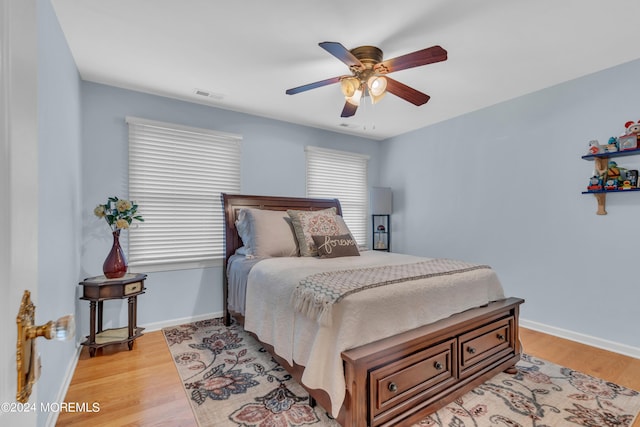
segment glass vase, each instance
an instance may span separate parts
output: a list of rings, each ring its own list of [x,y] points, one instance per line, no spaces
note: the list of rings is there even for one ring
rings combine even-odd
[[[121,247],[119,240],[120,230],[113,231],[113,242],[112,247],[108,255],[103,264],[103,272],[105,277],[110,279],[123,277],[126,273],[128,267],[124,252]]]

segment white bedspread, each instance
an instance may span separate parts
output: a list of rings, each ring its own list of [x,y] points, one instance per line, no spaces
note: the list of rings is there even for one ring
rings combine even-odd
[[[363,251],[360,256],[325,259],[310,257],[286,258],[270,258],[259,262],[250,270],[246,293],[245,329],[254,333],[264,342],[273,346],[276,353],[291,364],[295,363],[305,366],[302,382],[309,388],[326,390],[331,399],[331,408],[326,408],[336,417],[345,397],[345,383],[341,355],[342,351],[394,335],[450,316],[454,314],[504,298],[503,289],[494,271],[490,269],[479,269],[457,274],[410,281],[370,289],[347,296],[333,308],[331,326],[323,326],[304,315],[295,311],[290,303],[291,295],[297,284],[306,276],[324,271],[332,271],[388,264],[406,264],[426,260],[420,257],[375,251]]]

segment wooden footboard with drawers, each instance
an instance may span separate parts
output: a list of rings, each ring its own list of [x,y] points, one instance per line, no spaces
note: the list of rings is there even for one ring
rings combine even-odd
[[[371,426],[410,425],[439,409],[498,373],[513,368],[520,359],[521,350],[518,335],[518,322],[519,306],[524,300],[516,298],[509,298],[482,307],[470,310],[408,332],[343,352],[347,390],[347,396],[344,408],[344,419],[339,420],[343,426]]]

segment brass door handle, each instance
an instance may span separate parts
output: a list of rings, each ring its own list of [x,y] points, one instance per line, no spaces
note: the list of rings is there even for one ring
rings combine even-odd
[[[35,347],[36,337],[43,337],[47,339],[66,340],[71,339],[75,332],[75,321],[73,315],[64,316],[55,321],[51,321],[39,326],[35,325],[35,306],[31,300],[29,291],[25,289],[16,321],[18,329],[16,347],[17,389],[16,400],[21,403],[28,402],[33,387],[38,379],[40,371],[40,359]]]

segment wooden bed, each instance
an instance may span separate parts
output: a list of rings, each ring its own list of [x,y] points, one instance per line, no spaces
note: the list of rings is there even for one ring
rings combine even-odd
[[[412,425],[502,371],[515,372],[515,364],[520,360],[521,348],[518,336],[519,320],[519,307],[524,301],[518,298],[506,298],[481,307],[471,309],[403,333],[342,352],[346,387],[346,396],[337,420],[342,426],[372,426]],[[288,209],[305,210],[316,210],[334,207],[341,215],[341,207],[338,199],[318,199],[221,194],[224,209],[226,262],[242,244],[234,223],[240,208],[252,208],[284,211]],[[301,385],[304,366],[290,364],[274,353],[272,346],[262,343]],[[224,281],[224,321],[229,326],[232,316],[241,324],[245,324],[242,316],[229,310],[226,303],[229,293],[225,268]],[[325,391],[305,387],[310,395],[310,400],[317,402],[326,409],[330,407],[330,399]]]

